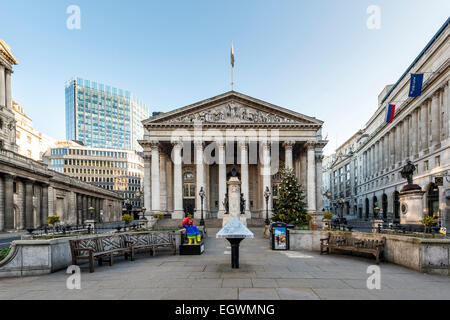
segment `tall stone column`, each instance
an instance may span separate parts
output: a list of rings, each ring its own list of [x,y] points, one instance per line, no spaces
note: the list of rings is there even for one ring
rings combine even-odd
[[[5,72],[5,68],[4,66],[0,64],[0,108],[2,107],[6,107],[6,86],[5,79],[6,81]]]
[[[180,141],[178,141],[173,143],[173,155],[174,177],[173,175],[174,183],[174,209],[172,215],[172,219],[181,219],[184,217],[183,204],[183,188],[182,165],[182,161],[181,152],[184,144]]]
[[[288,169],[293,169],[293,147],[295,144],[295,142],[293,141],[287,141],[284,143],[285,153],[285,168]]]
[[[205,182],[204,161],[203,157],[204,153],[204,143],[201,141],[194,141],[195,152],[196,174],[196,187],[197,187],[196,191],[195,218],[200,219],[201,217],[201,213],[202,207],[201,209],[202,201],[199,193],[202,187],[206,195],[207,193]],[[205,207],[206,199],[203,199],[203,211],[205,215]]]
[[[77,200],[76,193],[72,191],[70,191],[68,195],[68,205],[69,203],[68,209],[68,213],[67,222],[70,224],[77,224]]]
[[[11,83],[11,71],[9,70],[5,70],[5,95],[6,107],[10,109],[12,109],[12,102]]]
[[[315,146],[315,142],[309,142],[307,148],[307,196],[308,212],[314,214],[316,213],[316,175]]]
[[[5,230],[5,188],[4,179],[2,175],[0,175],[0,232],[6,231]]]
[[[219,208],[218,217],[219,219],[224,217],[225,211],[224,201],[227,188],[226,167],[226,154],[225,150],[226,144],[222,141],[218,141],[217,144],[218,148],[218,152],[219,170],[218,176],[219,192],[218,190],[219,197],[218,202],[219,200]]]
[[[450,139],[450,79],[445,87],[445,97],[444,101],[447,103],[445,103],[446,113],[446,122],[445,120],[446,128],[446,135],[447,139]]]
[[[440,110],[439,106],[440,100],[439,102],[440,91],[438,90],[432,95],[431,108],[431,131],[432,143],[432,147],[437,148],[441,147],[440,146]]]
[[[145,152],[144,155],[144,178],[143,176],[144,182],[144,205],[143,205],[146,209],[146,211],[147,215],[151,213],[152,208],[151,203],[151,183],[152,179],[151,172],[151,152]]]
[[[396,132],[394,127],[390,132],[390,165],[393,166],[395,165],[395,140],[396,142],[395,136]]]
[[[49,205],[48,196],[48,186],[49,185],[45,184],[43,186],[42,184],[41,199],[41,213],[40,211],[41,217],[41,226],[46,225],[47,225],[48,209],[48,203]]]
[[[23,181],[19,179],[16,179],[16,187],[17,205],[19,214],[13,217],[18,219],[15,222],[15,228],[21,230],[25,229],[26,217],[26,189]]]
[[[33,187],[34,181],[28,180],[26,180],[25,183],[25,217],[24,226],[25,228],[32,227],[34,226],[33,207]]]
[[[168,208],[167,203],[167,167],[166,156],[164,153],[160,153],[160,210],[166,213]]]
[[[269,211],[269,219],[272,215],[273,201],[271,178],[271,165],[270,150],[271,144],[268,140],[261,143],[262,151],[262,165],[263,187],[263,193],[268,187],[271,194],[268,202],[268,206],[266,205],[266,201],[264,197],[262,197],[264,212]]]
[[[416,108],[412,113],[412,119],[411,138],[411,144],[410,142],[411,149],[410,154],[411,152],[411,158],[414,158],[418,153],[418,138],[419,134],[418,131],[418,119],[417,114],[418,110]]]
[[[375,172],[377,175],[380,169],[380,141],[377,141],[375,144]]]
[[[403,157],[402,159],[409,157],[409,138],[410,140],[409,133],[409,117],[405,117],[404,121],[403,122]]]
[[[315,167],[316,175],[316,194],[319,195],[316,199],[316,211],[318,215],[322,212],[323,204],[323,197],[321,196],[323,193],[322,189],[323,185],[322,160],[323,161],[324,156],[320,153],[316,155],[316,165],[315,163],[316,169]],[[351,181],[352,188],[352,192],[353,194],[354,186],[354,180],[355,182],[354,176],[353,161],[351,161],[352,166],[351,173],[352,178]],[[316,220],[320,224],[322,220],[321,218]]]
[[[241,194],[242,192],[245,200],[245,213],[249,215],[249,180],[248,156],[248,145],[246,141],[240,141],[239,143],[240,153],[241,159],[240,157],[241,169]],[[246,217],[250,219],[250,216]]]
[[[426,101],[421,107],[420,111],[421,113],[421,136],[420,134],[421,140],[421,151],[428,149],[428,143],[429,139],[428,132],[428,101]]]
[[[402,137],[401,123],[397,123],[399,124],[396,127],[396,139],[397,139],[395,151],[395,164],[396,164],[401,161],[402,157],[402,142],[401,135]]]
[[[88,199],[86,195],[83,195],[82,198],[82,202],[83,218],[83,222],[90,219],[88,211]]]
[[[151,149],[151,188],[152,198],[151,209],[153,214],[158,214],[160,210],[160,165],[159,160],[160,162],[159,151],[159,142],[152,142]]]
[[[76,203],[77,221],[77,225],[81,225],[83,222],[83,208],[82,197],[80,194],[76,194]]]
[[[14,177],[8,174],[4,176],[5,192],[5,202],[4,206],[5,210],[5,223],[4,225],[6,230],[14,229],[15,225],[14,224],[14,186],[13,188],[14,181]]]
[[[450,113],[449,115],[450,109],[450,94],[449,85],[447,82],[444,86],[444,93],[442,111],[445,115],[443,123],[444,123],[442,135],[443,139],[448,139],[450,136]]]

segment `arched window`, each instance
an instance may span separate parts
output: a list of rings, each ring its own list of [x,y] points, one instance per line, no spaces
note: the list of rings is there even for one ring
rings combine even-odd
[[[431,216],[436,215],[438,218],[439,214],[439,188],[436,184],[432,183],[429,188],[427,195],[427,197],[428,215]]]
[[[366,220],[369,219],[369,200],[367,197],[365,200],[365,216]]]
[[[397,191],[395,191],[393,195],[393,197],[394,203],[393,201],[394,207],[394,222],[396,223],[400,223],[400,207],[399,192]]]
[[[388,203],[388,199],[386,194],[383,194],[382,199],[382,210],[383,220],[387,221],[385,220],[387,220]]]

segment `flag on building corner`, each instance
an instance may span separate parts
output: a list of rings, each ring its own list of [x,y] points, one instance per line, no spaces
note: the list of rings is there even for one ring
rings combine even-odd
[[[231,64],[234,69],[235,60],[234,53],[234,49],[233,42],[231,42]]]
[[[392,123],[393,120],[395,115],[395,105],[393,104],[389,104],[388,102],[386,109],[386,122],[388,123]]]
[[[410,82],[410,86],[409,97],[417,97],[421,95],[422,89],[423,84],[424,74],[411,74]]]

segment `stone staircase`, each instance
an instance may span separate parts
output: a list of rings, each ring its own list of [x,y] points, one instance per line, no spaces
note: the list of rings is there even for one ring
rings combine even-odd
[[[182,219],[159,219],[155,225],[155,229],[164,229],[182,227]],[[260,218],[253,218],[247,220],[247,227],[256,228],[263,228],[265,224],[264,219]],[[205,228],[215,228],[222,229],[222,219],[205,219]],[[200,219],[194,219],[194,223],[198,226],[200,225]]]

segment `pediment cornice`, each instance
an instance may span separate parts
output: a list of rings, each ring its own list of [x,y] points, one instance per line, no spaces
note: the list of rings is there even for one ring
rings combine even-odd
[[[143,121],[144,126],[148,128],[167,127],[188,127],[200,123],[204,126],[219,127],[282,127],[309,127],[318,128],[322,126],[323,122],[314,118],[247,96],[237,92],[232,91],[221,95],[195,103]]]

